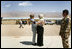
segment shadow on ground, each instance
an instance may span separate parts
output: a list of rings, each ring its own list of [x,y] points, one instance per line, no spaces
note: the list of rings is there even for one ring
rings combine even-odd
[[[32,45],[32,42],[30,41],[23,41],[19,42],[25,45]]]

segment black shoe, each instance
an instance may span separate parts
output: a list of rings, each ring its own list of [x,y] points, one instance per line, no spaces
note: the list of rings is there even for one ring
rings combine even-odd
[[[38,46],[42,46],[44,45],[40,45]]]
[[[36,46],[37,44],[38,43],[33,44],[32,42],[32,45]]]
[[[43,46],[43,44],[41,45],[37,44],[37,46]]]
[[[40,47],[44,45],[38,45]]]

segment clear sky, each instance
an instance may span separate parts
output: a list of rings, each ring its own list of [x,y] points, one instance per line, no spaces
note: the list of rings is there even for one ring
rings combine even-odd
[[[25,11],[38,12],[62,12],[62,10],[67,9],[68,9],[71,14],[71,1],[1,1],[1,12],[8,12],[21,11]]]

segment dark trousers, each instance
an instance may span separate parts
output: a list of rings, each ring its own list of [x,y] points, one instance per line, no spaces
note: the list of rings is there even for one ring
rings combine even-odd
[[[37,45],[42,46],[43,46],[43,36],[44,28],[41,26],[37,26]]]
[[[22,27],[23,29],[23,25],[21,23],[19,28],[21,28]]]

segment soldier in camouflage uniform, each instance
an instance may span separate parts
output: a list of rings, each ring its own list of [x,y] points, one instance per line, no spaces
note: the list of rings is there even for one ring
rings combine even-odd
[[[68,10],[63,10],[63,17],[64,17],[61,22],[61,26],[59,35],[61,36],[62,40],[63,48],[69,48],[68,38],[69,38],[71,26],[71,22],[69,17],[68,14],[69,13]]]

